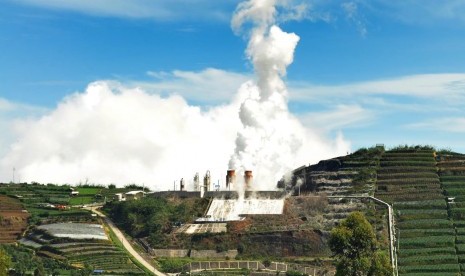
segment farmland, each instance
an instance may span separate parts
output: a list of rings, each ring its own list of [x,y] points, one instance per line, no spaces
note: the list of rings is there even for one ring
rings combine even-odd
[[[20,241],[23,245],[35,248],[39,256],[52,258],[69,264],[76,269],[85,268],[93,270],[103,270],[107,274],[119,274],[123,275],[134,274],[143,274],[143,271],[138,268],[128,257],[125,251],[113,244],[106,236],[104,231],[100,225],[90,224],[66,223],[61,223],[57,224],[50,224],[41,226],[30,232],[26,238]],[[89,234],[83,235],[84,232]]]
[[[377,172],[377,188],[375,196],[393,204],[397,222],[397,242],[399,275],[444,275],[448,273],[460,273],[460,267],[455,248],[456,243],[454,226],[449,218],[447,206],[443,193],[439,176],[436,172],[436,161],[433,149],[420,148],[402,148],[385,152],[380,161],[380,166]]]
[[[23,233],[27,226],[27,222],[29,215],[19,200],[2,195],[0,195],[0,244],[5,243],[14,243]]]
[[[97,186],[75,187],[74,190],[79,192],[79,195],[71,196],[70,187],[66,185],[16,184],[0,184],[0,243],[20,243],[20,247],[7,247],[6,249],[13,258],[13,263],[15,270],[30,273],[42,266],[49,274],[64,275],[70,275],[77,271],[86,275],[94,270],[103,270],[103,274],[120,275],[145,274],[129,257],[125,251],[108,239],[108,230],[103,228],[100,219],[92,216],[89,211],[79,208],[81,204],[103,202],[106,196],[111,198],[115,192],[132,190],[129,188],[118,188],[110,189]],[[24,262],[29,258],[30,262]]]

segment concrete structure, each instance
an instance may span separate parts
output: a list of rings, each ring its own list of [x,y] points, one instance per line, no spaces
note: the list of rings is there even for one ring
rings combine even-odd
[[[145,196],[145,192],[141,191],[129,191],[131,192],[123,193],[116,193],[113,198],[116,201],[125,201],[138,200]]]
[[[244,219],[243,215],[250,215],[261,214],[265,215],[276,214],[282,214],[284,206],[284,199],[226,199],[220,199],[216,198],[212,200],[205,218],[199,218],[196,222],[214,222],[235,221]]]

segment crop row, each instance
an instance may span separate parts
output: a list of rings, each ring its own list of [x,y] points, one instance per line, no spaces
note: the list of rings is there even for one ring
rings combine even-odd
[[[402,229],[419,229],[423,228],[428,229],[451,228],[453,226],[451,221],[450,220],[442,219],[426,219],[422,220],[413,220],[401,222],[398,223],[399,228]]]
[[[450,216],[455,220],[461,220],[465,219],[465,208],[451,208],[450,211]]]
[[[446,189],[445,192],[446,195],[450,196],[463,195],[461,196],[465,195],[465,187],[463,188],[456,188]]]
[[[439,183],[429,184],[399,184],[394,183],[390,184],[378,184],[377,190],[380,191],[404,191],[415,190],[419,190],[423,192],[434,190],[440,193],[440,194],[443,192],[441,192]]]
[[[402,189],[404,190],[398,189],[393,189],[392,191],[388,191],[384,192],[384,194],[391,195],[397,195],[401,197],[403,196],[412,199],[417,199],[415,198],[422,199],[420,198],[427,199],[434,199],[443,198],[442,190],[440,189],[432,189],[424,190],[414,191],[414,193],[408,193],[413,191],[411,191],[407,189]]]
[[[465,176],[457,175],[442,175],[441,177],[440,175],[440,180],[446,182],[465,182]]]
[[[440,276],[441,275],[444,275],[443,272],[459,272],[460,268],[459,264],[434,264],[432,265],[423,265],[405,266],[401,266],[399,270],[401,270],[398,272],[441,272]],[[422,274],[420,275],[424,275],[426,274]]]
[[[455,236],[451,235],[447,235],[449,236],[433,236],[421,237],[405,238],[401,237],[399,241],[399,248],[414,248],[421,247],[425,248],[442,247],[451,247],[455,245]],[[401,234],[402,236],[402,231]]]
[[[393,161],[386,161],[382,160],[380,161],[380,165],[381,167],[394,166],[404,166],[423,167],[432,167],[436,165],[436,162],[434,161],[406,161],[401,160]]]
[[[436,167],[434,166],[407,166],[397,165],[393,165],[391,166],[381,167],[378,169],[378,173],[390,173],[394,174],[401,173],[436,173],[437,171]]]
[[[431,152],[387,152],[383,154],[383,158],[386,157],[431,157],[431,158],[433,157],[433,153]]]
[[[377,183],[382,184],[388,184],[393,182],[398,183],[407,183],[405,184],[414,183],[437,183],[439,184],[440,182],[438,178],[411,178],[401,177],[399,178],[392,178],[388,179],[378,180]]]
[[[461,188],[465,188],[465,182],[443,182],[441,183],[443,188],[446,189]]]
[[[74,262],[79,261],[98,260],[102,259],[104,260],[108,259],[121,258],[127,258],[127,257],[124,252],[95,252],[94,254],[74,255],[68,256],[68,259],[74,261]]]
[[[429,210],[423,210],[415,209],[413,210],[406,210],[398,211],[397,213],[399,216],[399,221],[411,220],[426,219],[443,219],[448,217],[448,214],[446,210],[433,209]],[[418,211],[416,212],[413,211]]]
[[[441,167],[460,167],[465,166],[465,161],[461,160],[455,160],[453,161],[448,161],[444,162],[444,161],[437,164]]]
[[[401,202],[395,203],[394,207],[397,209],[443,209],[447,208],[446,202],[443,198],[438,200],[433,200],[413,201]]]
[[[444,255],[448,254],[451,255],[455,255],[457,250],[453,247],[437,247],[435,248],[419,248],[405,249],[401,249],[398,251],[399,257],[417,256],[430,255],[438,255],[436,254]]]
[[[429,272],[411,273],[404,273],[400,271],[399,270],[399,275],[404,276],[457,276],[461,275],[455,272]]]
[[[409,201],[413,200],[417,201],[422,199],[427,200],[431,200],[444,199],[444,197],[442,194],[434,193],[419,194],[409,193],[400,194],[390,193],[384,193],[378,194],[378,192],[376,196],[385,201],[391,203],[397,203],[395,204],[405,201]]]
[[[415,178],[432,178],[437,179],[439,178],[436,172],[427,172],[419,173],[411,172],[407,172],[403,173],[401,172],[399,173],[387,173],[379,174],[377,178],[379,179],[377,180],[392,179],[402,179],[406,178],[410,179]]]
[[[459,236],[456,236],[456,243],[459,244],[465,244],[465,236],[461,235],[457,235]]]
[[[433,156],[421,156],[423,155],[417,156],[412,156],[398,155],[394,155],[396,156],[390,155],[392,156],[383,156],[381,160],[390,161],[397,161],[401,160],[414,161],[423,161],[428,162],[435,161]]]
[[[455,230],[451,228],[447,229],[448,228],[444,229],[408,229],[402,230],[402,238],[416,237],[431,236],[441,236],[450,235],[454,236],[455,234]]]
[[[101,246],[97,245],[95,246],[91,246],[73,247],[69,247],[60,249],[61,252],[68,253],[81,252],[85,252],[97,250],[117,251],[120,251],[120,249],[114,246],[109,245],[107,246]]]
[[[431,264],[456,264],[458,263],[458,259],[457,255],[453,254],[445,254],[443,255],[424,255],[414,256],[404,257],[399,259],[399,265],[410,265]]]

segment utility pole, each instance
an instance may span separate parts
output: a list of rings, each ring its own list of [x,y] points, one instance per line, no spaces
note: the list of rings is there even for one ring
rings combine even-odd
[[[13,167],[13,180],[12,181],[14,185],[15,182],[15,167]]]

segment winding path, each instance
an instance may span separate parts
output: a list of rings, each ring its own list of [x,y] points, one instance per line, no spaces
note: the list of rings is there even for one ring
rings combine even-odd
[[[108,217],[96,209],[97,207],[95,206],[93,207],[87,207],[84,209],[90,210],[96,214],[104,219],[106,223],[113,231],[117,237],[122,243],[126,250],[145,267],[155,275],[160,276],[165,276],[167,275],[163,273],[158,270],[152,265],[145,260],[131,245],[127,239],[125,238],[123,234]]]

